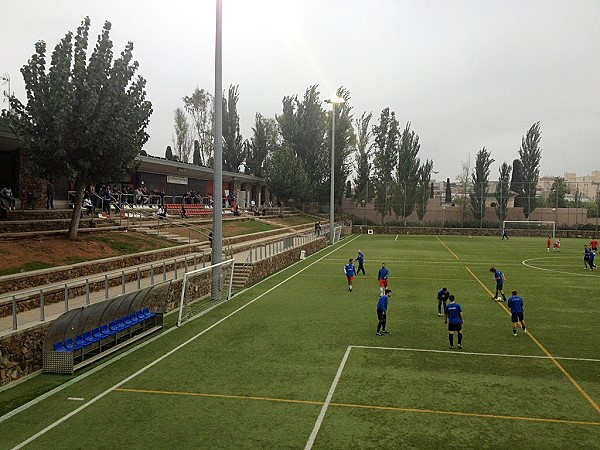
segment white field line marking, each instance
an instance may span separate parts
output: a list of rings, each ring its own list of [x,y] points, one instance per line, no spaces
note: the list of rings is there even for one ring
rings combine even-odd
[[[544,260],[547,258],[533,258],[522,261],[522,264],[530,268],[537,270],[545,271],[562,274],[580,276],[589,277],[593,277],[597,278],[597,275],[590,273],[584,273],[568,272],[554,269],[550,269],[537,267],[527,263],[530,261],[540,260]]]
[[[331,401],[345,365],[353,346],[349,346],[346,351],[343,357],[335,377],[333,381],[329,391],[326,399],[322,407],[313,429],[305,446],[305,450],[311,450],[315,440],[323,421],[323,420]]]
[[[396,242],[397,240],[399,236],[400,235],[396,235],[395,240]]]
[[[79,397],[68,397],[67,400],[76,401],[83,401],[86,399]]]
[[[600,362],[600,359],[585,358],[563,357],[554,356],[550,357],[549,356],[527,355],[512,354],[490,353],[456,351],[444,350],[422,349],[404,348],[384,347],[355,345],[351,348],[363,349],[386,350],[433,353],[447,353],[455,355],[491,356],[492,357],[522,358],[535,359],[544,359],[549,360],[553,359],[589,362]]]
[[[79,407],[33,435],[13,448],[13,450],[20,449],[80,412],[121,386],[173,354],[237,313],[279,287],[302,272],[323,259],[340,248],[352,242],[355,238],[348,241],[290,276],[240,307],[197,334],[137,371],[98,395]]]

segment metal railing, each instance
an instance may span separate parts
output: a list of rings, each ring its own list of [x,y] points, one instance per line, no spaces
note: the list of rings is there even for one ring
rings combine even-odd
[[[265,242],[256,245],[251,248],[247,257],[243,265],[249,265],[262,260],[301,246],[321,238],[324,234],[317,235],[313,230],[302,232],[297,234],[281,237]]]
[[[210,262],[208,255],[203,252],[189,256],[169,258],[158,262],[144,264],[128,268],[80,278],[63,283],[55,283],[32,289],[1,296],[0,301],[0,308],[10,307],[11,314],[0,318],[0,331],[10,329],[19,330],[19,314],[29,313],[29,319],[26,323],[45,321],[51,307],[53,315],[83,306],[107,299],[112,295],[125,294],[162,281],[179,279],[183,274],[201,267],[206,267]],[[39,308],[39,319],[33,319],[31,312]],[[34,306],[28,305],[27,309],[18,306],[23,302],[33,302]],[[64,307],[60,307],[60,302],[64,302]]]

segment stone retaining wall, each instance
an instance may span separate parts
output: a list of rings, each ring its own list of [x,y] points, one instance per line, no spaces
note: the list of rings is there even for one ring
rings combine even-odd
[[[100,274],[133,266],[149,263],[160,260],[185,255],[199,251],[199,246],[195,244],[186,244],[186,245],[121,256],[86,262],[55,268],[45,269],[17,274],[13,274],[0,277],[0,294],[10,294],[11,292],[32,289],[45,285],[67,281],[72,279]]]
[[[6,385],[16,380],[41,369],[42,365],[42,351],[45,338],[51,322],[17,333],[0,339],[0,386]],[[326,246],[326,240],[322,238],[255,263],[247,284],[253,284],[282,269],[298,261],[301,250],[305,251],[307,255],[313,254]],[[182,279],[172,280],[170,292],[166,300],[165,312],[178,308],[182,289]],[[253,244],[248,244],[249,248]]]

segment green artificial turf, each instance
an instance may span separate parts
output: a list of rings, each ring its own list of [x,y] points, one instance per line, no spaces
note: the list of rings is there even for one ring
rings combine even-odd
[[[159,337],[123,357],[100,362],[76,377],[40,375],[0,393],[3,413],[63,382],[70,382],[64,389],[0,423],[1,448],[11,448],[49,427],[26,448],[166,448],[304,448],[310,441],[314,449],[344,449],[531,448],[536,449],[599,448],[600,436],[600,351],[597,334],[599,272],[584,271],[581,250],[584,240],[563,238],[561,252],[547,254],[544,239],[514,237],[507,241],[489,237],[364,235],[350,236],[245,291],[209,313]],[[512,336],[510,317],[504,305],[491,299],[495,285],[489,269],[492,265],[506,273],[505,293],[515,288],[524,299],[529,335]],[[444,317],[438,317],[436,292],[446,286],[465,310],[463,351],[449,349]],[[384,261],[390,270],[389,336],[376,337],[377,270]],[[342,266],[361,249],[365,254],[366,276],[357,275],[352,293],[348,292]],[[91,404],[64,420],[64,416],[92,400]],[[329,393],[330,405],[322,410]],[[173,314],[166,319],[169,326],[173,323]]]

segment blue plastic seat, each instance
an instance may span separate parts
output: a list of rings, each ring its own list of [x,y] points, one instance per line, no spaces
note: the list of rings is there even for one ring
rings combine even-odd
[[[92,335],[96,340],[100,340],[104,338],[104,337],[99,327],[92,329]]]
[[[83,339],[90,344],[98,341],[100,339],[93,336],[93,335],[91,331],[85,331],[83,335]]]
[[[75,343],[74,350],[79,350],[85,347],[90,344],[90,343],[84,340],[83,335],[78,335],[76,338]]]
[[[110,322],[109,327],[110,330],[114,332],[122,331],[125,328],[122,319],[118,319],[118,320]]]
[[[138,323],[141,320],[138,317],[136,313],[132,313],[128,316],[133,325],[134,324]]]
[[[143,311],[145,318],[150,318],[155,316],[156,314],[149,311],[149,310],[146,306],[143,310]]]
[[[101,325],[100,330],[100,331],[104,338],[112,335],[116,333],[116,331],[111,330],[109,326],[105,325]]]
[[[142,321],[146,319],[146,318],[143,311],[141,310],[137,312],[138,321]]]
[[[64,341],[64,346],[67,352],[68,351],[73,351],[74,349],[74,342],[72,338],[69,338]]]
[[[68,351],[65,347],[63,342],[61,340],[60,342],[56,342],[54,345],[54,351],[57,352],[66,352]]]

